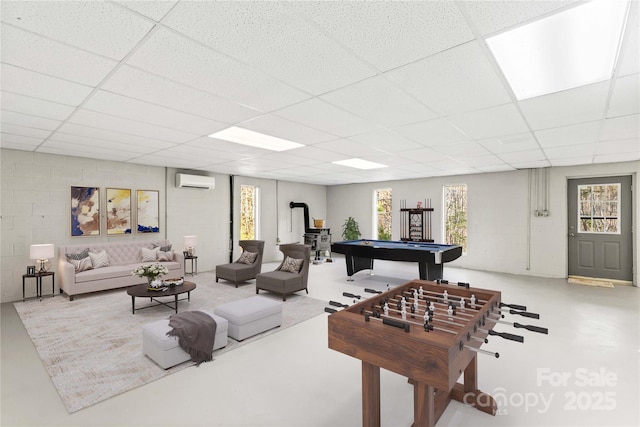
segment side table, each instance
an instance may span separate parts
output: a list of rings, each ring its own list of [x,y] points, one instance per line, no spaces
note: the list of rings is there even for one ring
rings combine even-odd
[[[198,257],[196,256],[191,255],[188,255],[184,256],[184,265],[185,275],[187,274],[191,274],[192,276],[197,273],[197,261]],[[187,260],[191,260],[191,271],[190,273],[186,271]],[[194,260],[195,262],[195,269],[194,266]]]
[[[44,273],[26,274],[22,275],[22,285],[23,301],[25,301],[25,280],[28,278],[36,278],[36,294],[37,292],[36,298],[42,299],[42,278],[47,276],[51,276],[52,280],[52,292],[50,296],[54,298],[55,292],[55,272],[42,272]]]

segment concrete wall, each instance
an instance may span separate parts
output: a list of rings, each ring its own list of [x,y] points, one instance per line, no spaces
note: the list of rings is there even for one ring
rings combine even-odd
[[[541,198],[541,191],[536,199],[535,184],[535,171],[523,170],[519,171],[372,183],[332,186],[327,189],[328,225],[334,231],[334,241],[341,239],[338,232],[347,217],[352,216],[357,220],[364,238],[373,238],[373,194],[376,189],[391,188],[393,193],[393,225],[392,236],[394,240],[400,239],[400,200],[407,200],[407,206],[415,206],[417,202],[429,198],[435,211],[432,216],[433,239],[437,242],[443,242],[443,185],[466,184],[468,188],[468,253],[450,265],[458,267],[544,277],[567,277],[567,180],[572,178],[615,175],[633,175],[635,189],[640,168],[640,162],[628,162],[596,165],[548,168],[548,207],[550,215],[546,217],[536,217],[531,215]],[[634,235],[634,283],[638,283],[637,272],[640,261],[638,232]],[[637,230],[640,201],[635,191],[633,197],[634,230]]]

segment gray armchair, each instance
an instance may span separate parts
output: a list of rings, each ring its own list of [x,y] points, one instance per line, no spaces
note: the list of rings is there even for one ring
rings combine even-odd
[[[286,301],[286,296],[303,289],[308,293],[307,285],[309,268],[311,253],[311,246],[300,244],[281,244],[279,248],[284,256],[283,260],[276,270],[269,272],[258,274],[256,277],[256,295],[261,289],[281,295],[284,301]],[[301,260],[301,264],[297,272],[284,271],[283,268],[289,268],[293,263],[287,263],[287,258],[291,258],[295,260]]]
[[[261,271],[263,251],[265,242],[260,240],[240,240],[239,245],[243,248],[243,252],[237,261],[233,263],[225,264],[216,266],[215,270],[216,274],[216,283],[220,278],[234,283],[237,289],[239,283],[255,278]],[[244,263],[248,255],[251,255],[256,252],[255,259],[250,264]]]

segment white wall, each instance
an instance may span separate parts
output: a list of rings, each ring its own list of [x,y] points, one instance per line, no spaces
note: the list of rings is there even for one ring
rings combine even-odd
[[[230,175],[218,174],[73,157],[43,154],[17,150],[0,149],[0,163],[2,167],[0,175],[0,303],[22,299],[22,276],[33,262],[29,258],[29,245],[39,243],[52,243],[56,246],[85,242],[90,243],[129,240],[153,240],[164,238],[170,240],[176,250],[183,251],[183,235],[197,235],[198,272],[211,270],[229,260]],[[320,218],[326,214],[326,190],[324,186],[311,185],[241,177],[236,177],[235,215],[239,215],[239,185],[243,183],[260,186],[261,192],[261,209],[262,239],[266,241],[264,262],[279,260],[281,256],[276,244],[279,238],[283,243],[303,241],[302,210],[296,209],[292,226],[289,201],[303,201],[309,204],[313,216]],[[105,195],[107,187],[152,190],[160,190],[160,233],[107,236],[105,228],[106,203]],[[101,200],[102,229],[100,236],[70,237],[70,186],[100,186]],[[209,190],[175,187],[175,172],[209,175],[216,178],[216,188]],[[236,217],[234,259],[238,257],[241,249],[237,244],[239,233],[239,222]],[[52,271],[57,269],[54,261]]]
[[[358,221],[363,238],[372,238],[373,191],[382,188],[391,188],[393,196],[393,223],[392,238],[397,241],[400,237],[400,201],[404,199],[409,207],[418,202],[431,197],[433,212],[433,237],[436,242],[441,242],[443,237],[442,226],[442,185],[468,184],[468,250],[466,255],[453,262],[452,266],[484,270],[545,277],[567,277],[567,179],[580,177],[618,175],[633,175],[636,186],[640,162],[628,162],[596,165],[550,168],[549,217],[532,217],[529,212],[536,207],[535,193],[529,194],[531,172],[527,170],[483,174],[335,186],[329,187],[327,191],[328,221],[330,227],[334,230],[334,241],[342,240],[338,231],[347,217],[352,216]],[[637,283],[637,272],[640,261],[638,232],[634,237],[634,283]],[[640,200],[634,191],[634,230],[637,230]]]

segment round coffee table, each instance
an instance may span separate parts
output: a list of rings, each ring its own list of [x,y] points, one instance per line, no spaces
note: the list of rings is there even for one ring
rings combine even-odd
[[[127,294],[131,296],[132,300],[132,313],[135,314],[135,311],[160,305],[163,305],[175,310],[176,314],[178,311],[178,301],[186,300],[190,300],[190,292],[196,288],[196,284],[185,280],[182,285],[178,285],[174,287],[170,287],[163,291],[152,291],[147,289],[148,285],[146,284],[136,285],[127,289]],[[155,302],[158,304],[148,305],[136,309],[135,302],[135,298],[150,298],[150,302]],[[158,298],[171,297],[171,296],[175,297],[173,302],[164,302],[157,299]],[[179,299],[179,295],[187,292],[187,298]]]

